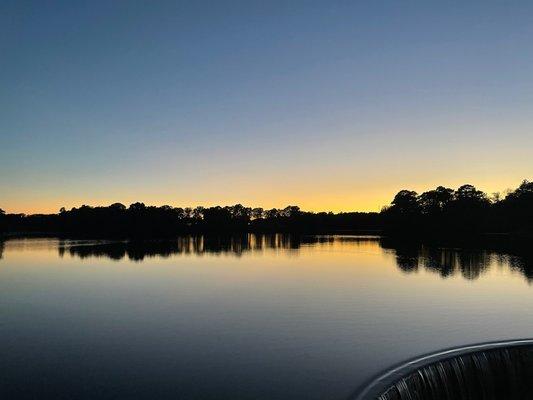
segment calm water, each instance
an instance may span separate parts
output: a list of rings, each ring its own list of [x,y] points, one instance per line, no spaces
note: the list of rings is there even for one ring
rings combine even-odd
[[[42,398],[67,399],[346,399],[361,383],[394,364],[425,353],[473,343],[533,336],[533,272],[531,258],[504,252],[474,249],[397,245],[380,238],[339,236],[298,238],[276,235],[272,236],[247,236],[228,239],[185,238],[173,241],[136,244],[48,239],[17,239],[0,243],[0,398],[5,399]]]

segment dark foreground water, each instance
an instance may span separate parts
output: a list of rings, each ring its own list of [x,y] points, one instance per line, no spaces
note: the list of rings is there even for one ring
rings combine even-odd
[[[341,236],[324,237],[248,236],[230,238],[183,238],[169,242],[127,243],[46,239],[19,239],[0,242],[0,399],[344,399],[377,374],[408,359],[448,348],[472,344],[533,336],[533,265],[527,253],[466,248],[429,247],[416,244],[400,244],[377,238]]]

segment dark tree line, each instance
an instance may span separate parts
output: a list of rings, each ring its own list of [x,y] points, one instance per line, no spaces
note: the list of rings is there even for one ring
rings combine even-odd
[[[89,236],[154,237],[166,237],[186,233],[284,232],[305,233],[327,233],[383,230],[390,234],[407,232],[427,235],[518,232],[533,233],[533,182],[524,181],[519,187],[502,198],[498,195],[489,196],[471,185],[464,185],[455,190],[441,186],[421,194],[408,190],[402,190],[396,194],[390,206],[386,207],[379,213],[349,212],[342,213],[322,212],[317,213],[301,211],[296,205],[280,209],[249,208],[242,205],[187,208],[164,206],[156,207],[137,202],[127,207],[119,202],[108,206],[91,207],[86,205],[68,210],[62,208],[58,214],[7,214],[0,210],[0,232],[71,234]]]
[[[62,208],[58,214],[36,215],[14,214],[2,215],[0,223],[5,232],[72,234],[86,236],[138,237],[165,237],[188,233],[280,232],[302,232],[306,233],[357,230],[375,230],[379,228],[379,213],[322,213],[302,212],[298,206],[291,206],[281,209],[250,208],[243,205],[187,208],[172,207],[167,205],[158,207],[135,202],[128,207],[118,202],[109,206],[90,207],[86,205],[68,210]]]
[[[440,186],[435,189],[419,194],[409,190],[403,190],[397,193],[390,206],[383,209],[381,213],[384,230],[391,232],[418,232],[424,234],[437,236],[443,233],[471,234],[476,233],[533,233],[533,182],[524,181],[516,190],[509,192],[503,199],[499,194],[495,194],[491,197],[469,184],[463,185],[456,190]]]

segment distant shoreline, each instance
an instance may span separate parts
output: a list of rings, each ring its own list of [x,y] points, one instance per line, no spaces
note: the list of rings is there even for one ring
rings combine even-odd
[[[101,239],[118,240],[168,240],[185,236],[237,236],[250,234],[261,235],[271,235],[282,234],[289,235],[312,236],[328,235],[335,236],[339,235],[360,236],[373,236],[380,237],[385,233],[381,230],[335,230],[307,232],[290,232],[252,231],[248,231],[232,231],[228,232],[222,231],[211,231],[203,232],[199,231],[183,232],[179,232],[173,235],[148,237],[150,236],[137,237],[135,236],[113,236],[63,232],[8,232],[0,233],[0,239],[49,238],[72,239],[93,239],[97,240]]]
[[[498,194],[490,196],[467,183],[454,190],[441,186],[420,194],[410,190],[402,190],[397,193],[388,207],[384,207],[381,212],[312,212],[304,211],[294,204],[281,209],[268,209],[247,207],[240,204],[225,206],[186,208],[168,206],[149,206],[139,202],[126,206],[120,203],[95,207],[86,205],[68,210],[61,208],[58,214],[7,214],[0,209],[0,232],[19,233],[73,235],[88,237],[108,237],[141,238],[169,237],[184,234],[234,234],[246,232],[316,234],[348,232],[375,232],[396,237],[418,237],[422,238],[458,236],[463,237],[499,236],[508,237],[533,237],[533,182],[524,180],[518,188],[510,192],[503,198]]]
[[[380,239],[392,240],[396,242],[440,243],[444,244],[477,243],[488,241],[505,242],[520,242],[533,240],[533,233],[527,232],[489,232],[470,235],[448,233],[440,235],[426,235],[421,232],[408,234],[401,234],[379,230],[330,230],[328,231],[298,232],[281,231],[277,232],[265,231],[238,231],[226,232],[222,231],[194,232],[179,232],[175,234],[166,236],[136,236],[106,235],[60,232],[8,232],[0,233],[0,240],[42,238],[55,238],[65,240],[109,240],[132,241],[167,241],[184,237],[238,237],[244,235],[257,235],[261,236],[282,235],[290,235],[306,237],[325,236],[359,236]]]

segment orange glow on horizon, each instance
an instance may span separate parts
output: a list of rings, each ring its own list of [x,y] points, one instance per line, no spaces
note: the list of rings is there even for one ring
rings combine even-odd
[[[118,202],[127,205],[139,201],[153,206],[170,205],[176,207],[193,207],[200,206],[209,207],[218,205],[225,206],[239,203],[249,207],[261,207],[265,209],[278,208],[283,208],[289,205],[298,205],[303,211],[320,212],[324,211],[341,212],[359,211],[366,212],[379,212],[384,206],[389,205],[396,193],[402,189],[411,189],[420,193],[432,189],[441,184],[454,189],[465,183],[471,183],[489,195],[495,192],[501,193],[510,188],[515,189],[523,179],[518,179],[511,182],[503,181],[477,185],[476,182],[460,181],[449,183],[419,183],[415,185],[407,185],[389,184],[377,187],[347,191],[330,186],[327,191],[315,193],[309,188],[303,188],[301,197],[294,194],[274,193],[265,193],[264,188],[253,195],[244,196],[239,200],[239,195],[229,196],[220,196],[220,200],[212,199],[205,196],[201,198],[187,197],[160,193],[147,195],[126,193],[122,196],[114,195],[109,197],[102,195],[86,198],[70,196],[61,197],[56,194],[50,193],[45,196],[30,196],[24,201],[4,201],[0,206],[6,213],[23,213],[27,214],[52,213],[57,213],[62,206],[68,209],[86,204],[92,206],[105,206]]]

